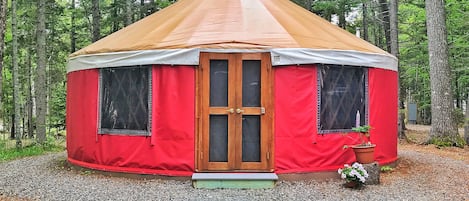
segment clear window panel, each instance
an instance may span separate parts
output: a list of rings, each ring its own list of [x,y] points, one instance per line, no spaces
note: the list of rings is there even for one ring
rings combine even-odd
[[[245,162],[260,162],[260,116],[254,115],[244,115],[242,121],[242,161]]]
[[[145,131],[148,129],[149,119],[149,67],[128,67],[126,68],[107,68],[101,70],[101,109],[100,113],[101,119],[101,129],[121,129],[130,130]]]
[[[210,115],[209,146],[209,162],[227,162],[228,160],[228,115]]]
[[[228,106],[228,61],[226,60],[210,60],[210,106],[215,106],[224,107]]]
[[[365,111],[366,102],[365,91],[365,70],[361,67],[341,67],[330,65],[325,65],[321,70],[321,87],[320,124],[320,130],[331,130],[350,129],[355,126],[356,123],[357,113],[360,113],[360,125],[364,125],[366,116]]]
[[[243,107],[260,107],[261,95],[261,81],[260,83],[261,77],[261,60],[243,60],[243,64],[242,69],[243,70],[242,77],[242,103]]]

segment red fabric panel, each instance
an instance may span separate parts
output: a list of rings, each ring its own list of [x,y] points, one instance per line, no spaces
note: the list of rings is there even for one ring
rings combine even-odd
[[[353,145],[360,142],[358,134],[354,133],[331,133],[322,135],[317,133],[317,70],[315,65],[302,66],[287,66],[274,68],[275,102],[275,172],[280,173],[311,172],[313,171],[336,170],[346,163],[350,164],[355,160],[352,148],[344,149],[344,145]],[[387,103],[393,104],[396,99],[388,94],[394,94],[396,80],[395,73],[391,71],[381,70],[375,72],[373,68],[370,72],[370,80],[369,85],[377,85],[369,88],[370,104],[370,123],[375,128],[371,133],[371,139],[377,146],[376,159],[381,163],[387,163],[395,161],[397,156],[394,129],[390,127],[395,126],[394,116],[397,112],[396,107],[387,107]],[[374,136],[380,131],[379,140]],[[391,88],[385,87],[392,84]]]
[[[195,68],[190,66],[180,66],[176,67],[164,66],[154,66],[152,72],[152,137],[120,135],[97,135],[98,85],[98,70],[78,71],[68,74],[67,119],[67,145],[69,161],[75,164],[95,169],[124,172],[171,175],[176,176],[190,176],[194,170],[194,161],[195,77]]]
[[[382,164],[392,162],[397,160],[397,138],[398,110],[398,73],[394,71],[373,68],[369,70],[369,117],[370,124],[373,128],[370,133],[370,138],[371,142],[377,144],[375,151],[375,159]]]
[[[153,123],[152,121],[154,135],[151,140],[155,150],[159,154],[155,158],[155,164],[160,168],[192,172],[194,171],[195,141],[195,68],[191,66],[179,66],[175,67],[167,66],[163,66],[153,69]]]
[[[97,111],[98,93],[98,85],[99,71],[95,69],[72,72],[67,75],[66,119],[67,129],[67,149],[69,158],[73,158],[87,162],[95,162],[98,149],[97,138],[97,125],[98,115]]]

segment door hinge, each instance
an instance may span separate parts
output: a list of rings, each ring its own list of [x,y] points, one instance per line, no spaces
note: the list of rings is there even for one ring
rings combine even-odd
[[[266,112],[265,108],[263,107],[260,108],[260,113],[263,114],[267,113]]]

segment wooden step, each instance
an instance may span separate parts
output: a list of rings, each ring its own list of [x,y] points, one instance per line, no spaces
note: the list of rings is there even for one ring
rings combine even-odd
[[[278,177],[275,173],[194,173],[192,176],[192,183],[195,188],[243,188],[247,189],[252,188],[274,188]]]

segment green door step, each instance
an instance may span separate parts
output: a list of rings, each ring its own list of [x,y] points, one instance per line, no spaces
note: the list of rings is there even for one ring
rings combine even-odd
[[[264,188],[274,188],[278,177],[275,173],[194,173],[192,176],[192,183],[195,188],[208,188],[212,189],[217,188],[237,188],[246,189],[257,188],[255,189]]]

